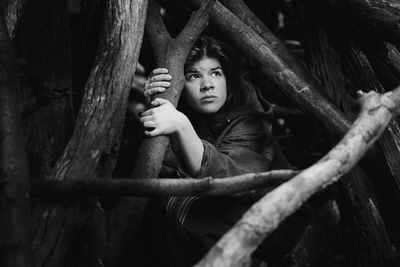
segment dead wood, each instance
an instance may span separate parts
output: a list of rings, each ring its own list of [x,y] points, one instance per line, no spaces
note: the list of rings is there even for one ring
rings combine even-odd
[[[147,5],[146,1],[121,1],[107,1],[103,32],[96,59],[85,87],[85,92],[73,134],[64,152],[58,161],[49,178],[53,180],[86,179],[92,179],[96,177],[110,177],[115,164],[127,104],[128,96],[134,73],[142,41]],[[41,222],[34,239],[35,257],[35,266],[60,266],[65,259],[75,227],[74,220],[77,215],[74,211],[73,203],[63,205],[54,205],[44,209],[35,211],[42,213]],[[88,210],[92,210],[94,205],[88,205]],[[85,216],[85,211],[80,214]],[[83,216],[82,221],[87,219]]]
[[[329,153],[316,163],[265,196],[250,208],[228,233],[223,236],[220,240],[196,266],[245,266],[249,261],[249,256],[265,238],[269,234],[278,226],[281,221],[295,211],[308,199],[315,193],[336,182],[357,163],[367,150],[380,136],[390,121],[400,113],[400,88],[382,95],[375,92],[364,93],[361,98],[362,108],[360,114],[346,135]]]

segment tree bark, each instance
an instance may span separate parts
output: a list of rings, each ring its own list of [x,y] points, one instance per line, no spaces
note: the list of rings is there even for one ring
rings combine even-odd
[[[49,178],[53,180],[90,179],[97,177],[110,177],[114,167],[119,147],[119,141],[124,120],[128,97],[142,41],[147,2],[143,1],[109,1],[106,8],[103,32],[96,59],[85,87],[85,92],[73,134],[64,152],[57,163]],[[93,211],[94,203],[90,204],[78,214],[75,213],[76,207],[72,201],[65,204],[53,205],[42,211],[38,210],[42,214],[40,226],[36,232],[34,245],[36,266],[62,266],[77,225],[77,216],[83,221],[87,220],[88,212]]]
[[[30,211],[29,192],[30,188],[28,164],[22,130],[21,116],[19,108],[18,91],[18,83],[16,59],[14,53],[9,34],[7,30],[2,3],[0,6],[0,81],[1,88],[0,93],[0,146],[1,152],[0,165],[0,244],[2,252],[0,254],[0,266],[31,266],[32,262],[30,218]]]
[[[228,233],[223,236],[220,240],[196,266],[244,266],[249,260],[249,256],[265,238],[271,232],[276,229],[280,222],[295,211],[310,197],[315,193],[338,181],[340,177],[351,169],[365,153],[368,148],[377,140],[390,121],[400,113],[400,87],[395,90],[381,95],[374,92],[363,94],[361,99],[362,107],[361,113],[343,139],[325,156],[312,166],[303,171],[288,182],[280,186],[265,196],[250,208]]]

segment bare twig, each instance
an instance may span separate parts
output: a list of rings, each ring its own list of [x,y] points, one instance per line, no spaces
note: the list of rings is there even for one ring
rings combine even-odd
[[[289,181],[272,191],[251,207],[227,234],[223,236],[220,240],[196,266],[244,266],[249,260],[249,256],[265,238],[270,233],[286,218],[296,210],[315,193],[338,181],[340,177],[352,168],[379,137],[391,120],[400,113],[400,86],[395,91],[386,93],[381,95],[375,92],[370,92],[363,95],[361,99],[362,105],[361,113],[343,139],[325,156],[312,166],[306,169]]]

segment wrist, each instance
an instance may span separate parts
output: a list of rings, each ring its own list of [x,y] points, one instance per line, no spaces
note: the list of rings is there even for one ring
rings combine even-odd
[[[188,132],[188,130],[192,127],[190,121],[187,117],[187,116],[180,112],[179,111],[179,116],[177,121],[176,122],[176,129],[175,134],[179,136],[181,136]]]

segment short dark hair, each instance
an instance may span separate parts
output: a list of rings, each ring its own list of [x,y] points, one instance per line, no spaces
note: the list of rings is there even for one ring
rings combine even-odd
[[[234,48],[225,42],[208,35],[203,34],[198,39],[190,51],[185,64],[185,70],[191,65],[205,57],[214,58],[219,61],[226,78],[227,82],[228,99],[226,104],[239,105],[243,99],[244,90],[247,90],[251,86],[245,77],[247,73],[243,67],[242,68],[244,59]]]

